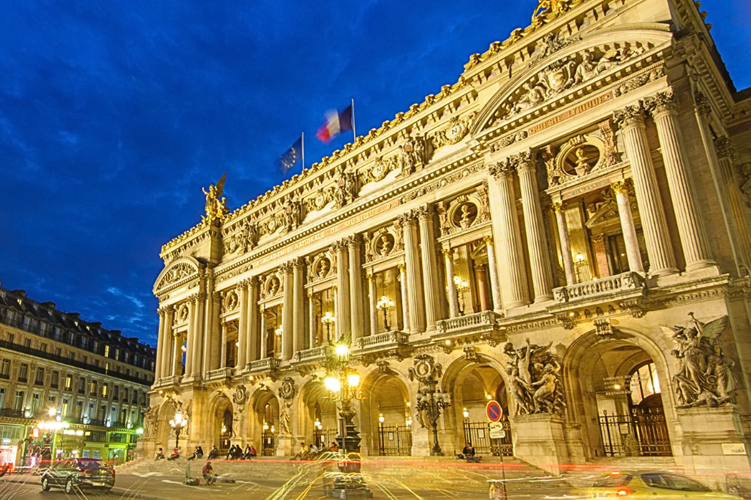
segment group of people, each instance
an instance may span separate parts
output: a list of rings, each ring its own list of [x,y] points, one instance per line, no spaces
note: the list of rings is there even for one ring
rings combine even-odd
[[[290,460],[312,460],[316,459],[321,452],[325,451],[334,452],[338,452],[338,446],[336,442],[332,442],[327,451],[325,447],[322,447],[320,450],[314,443],[307,446],[302,442],[300,446],[300,451]]]
[[[182,456],[182,448],[174,448],[170,456],[166,458],[164,453],[163,448],[159,447],[155,454],[155,461],[163,459],[169,460],[169,461],[177,459]]]
[[[248,443],[243,451],[239,445],[232,445],[227,453],[226,460],[248,460],[257,456],[257,451],[252,443]]]
[[[226,456],[226,460],[248,460],[257,456],[257,451],[252,443],[248,443],[243,451],[239,445],[232,445],[229,450]],[[187,460],[203,459],[204,451],[200,445],[195,448],[193,453]],[[220,450],[214,445],[207,456],[207,460],[213,460],[220,458]],[[182,448],[174,448],[171,455],[166,460],[176,460],[182,456]],[[155,454],[155,461],[165,459],[163,448],[159,447]]]

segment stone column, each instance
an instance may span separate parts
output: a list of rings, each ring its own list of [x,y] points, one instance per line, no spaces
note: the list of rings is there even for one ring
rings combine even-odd
[[[677,272],[673,251],[669,236],[667,224],[648,145],[644,120],[644,113],[641,105],[633,105],[615,113],[615,119],[622,131],[627,155],[630,161],[639,211],[650,263],[650,274],[657,275],[663,275]]]
[[[399,263],[398,267],[400,274],[400,284],[402,308],[402,313],[403,329],[406,333],[410,331],[410,324],[409,319],[410,315],[409,310],[406,270],[406,263]]]
[[[227,331],[225,325],[221,325],[221,333],[220,360],[219,367],[223,369],[223,368],[227,368]]]
[[[214,289],[214,277],[212,269],[207,269],[206,291],[203,298],[203,308],[202,321],[201,325],[203,330],[202,339],[202,365],[200,371],[202,378],[206,378],[206,373],[212,369],[213,345],[217,330],[215,325],[218,323],[218,315],[219,307],[216,303],[218,297]]]
[[[239,294],[240,310],[239,312],[237,349],[236,366],[236,370],[241,371],[246,366],[248,343],[247,335],[248,325],[248,304],[249,300],[248,293],[248,283],[245,279],[237,285],[237,290]]]
[[[163,308],[158,308],[159,319],[158,342],[155,365],[155,383],[158,385],[163,373],[162,370],[163,359],[165,355],[165,348],[166,326],[165,322],[166,310]]]
[[[371,335],[376,335],[378,332],[378,314],[377,303],[378,299],[377,295],[376,278],[370,271],[367,275],[369,286],[370,321],[370,327]]]
[[[292,262],[287,262],[280,267],[284,277],[283,310],[282,311],[282,325],[281,356],[281,360],[288,360],[293,356],[294,314],[294,285],[293,266]]]
[[[410,333],[420,333],[425,331],[425,312],[422,275],[420,271],[420,263],[418,250],[416,214],[411,212],[400,216],[400,222],[404,230],[407,287]]]
[[[177,334],[177,333],[173,335],[173,348],[172,359],[171,376],[181,376],[180,369],[182,359],[182,334]]]
[[[449,304],[449,313],[451,318],[455,318],[459,316],[458,309],[458,301],[456,287],[453,279],[454,275],[454,269],[452,257],[453,251],[447,247],[442,248],[442,250],[444,257]]]
[[[198,312],[196,303],[197,301],[197,293],[188,298],[189,315],[186,348],[187,348],[184,375],[188,377],[192,376],[193,370],[193,360],[195,352],[195,342]]]
[[[529,150],[518,154],[518,171],[520,182],[523,210],[534,293],[536,303],[552,300],[552,276],[544,225],[536,176],[536,153]]]
[[[502,309],[502,304],[501,293],[499,283],[497,266],[496,262],[494,245],[492,236],[487,235],[482,238],[486,244],[486,248],[488,257],[491,286],[491,290],[493,302],[493,308],[496,312],[500,312]]]
[[[488,298],[487,293],[487,282],[485,268],[482,266],[475,266],[475,275],[479,292],[481,311],[485,311],[490,310]]]
[[[267,348],[268,340],[267,336],[266,317],[266,312],[263,306],[259,312],[260,316],[260,334],[261,342],[259,354],[259,359],[263,359],[267,358]]]
[[[714,146],[719,164],[720,173],[725,190],[727,194],[727,204],[729,208],[737,235],[743,257],[743,261],[747,263],[751,262],[751,238],[738,194],[738,186],[739,184],[734,175],[737,154],[731,140],[726,136],[719,136],[714,142]]]
[[[498,226],[501,232],[500,237],[504,244],[500,248],[508,278],[509,300],[505,307],[510,308],[519,307],[529,303],[526,271],[522,251],[522,246],[514,193],[513,180],[513,173],[516,165],[514,161],[508,158],[488,167],[497,182],[499,193],[500,212],[498,216]]]
[[[559,202],[552,205],[556,218],[563,263],[565,272],[567,285],[573,285],[577,282],[570,242],[565,214],[565,208],[563,204]]]
[[[317,326],[315,312],[315,299],[313,289],[309,289],[307,294],[308,298],[309,326],[309,344],[310,348],[318,347],[316,334],[317,330]]]
[[[192,364],[192,370],[189,375],[195,380],[199,380],[203,371],[203,365],[204,339],[205,337],[204,330],[206,292],[201,292],[196,295],[196,319],[194,325],[194,341]]]
[[[440,296],[441,288],[437,273],[437,268],[434,225],[433,214],[434,210],[433,206],[427,204],[416,209],[419,220],[421,247],[422,267],[423,271],[426,319],[426,330],[430,332],[436,330],[436,322],[441,319],[441,300]]]
[[[676,219],[677,226],[686,263],[686,270],[691,271],[702,268],[717,265],[711,258],[707,242],[693,201],[694,196],[689,177],[686,156],[681,146],[682,142],[681,134],[676,120],[677,108],[672,89],[666,92],[661,92],[646,101],[646,106],[651,112],[655,122],[662,151],[666,173]]]
[[[620,220],[630,271],[639,272],[644,272],[635,226],[632,215],[628,189],[628,183],[625,181],[617,181],[611,184],[611,187],[616,196],[616,200],[618,208]]]
[[[332,245],[331,253],[337,255],[337,291],[336,302],[337,306],[336,327],[336,339],[345,334],[351,334],[350,297],[348,267],[347,244],[342,240]]]
[[[249,279],[248,312],[248,339],[246,349],[246,363],[259,360],[259,313],[258,309],[259,291],[259,281],[257,277],[252,277]]]
[[[172,327],[174,320],[174,306],[165,306],[165,321],[164,340],[163,344],[164,354],[162,358],[162,378],[171,376],[172,368],[171,363],[174,339]]]
[[[366,335],[363,301],[363,291],[361,261],[361,239],[359,235],[355,234],[346,238],[348,248],[349,264],[350,302],[351,322],[351,335],[352,345],[354,345],[357,339]]]
[[[221,334],[222,328],[220,316],[221,310],[221,293],[215,291],[211,296],[211,311],[208,315],[206,322],[211,324],[210,332],[207,336],[208,343],[210,344],[210,349],[204,354],[208,355],[210,361],[205,364],[205,371],[215,370],[221,366],[221,357],[222,347],[221,342],[222,338]]]
[[[293,260],[294,271],[294,280],[293,303],[294,310],[293,325],[293,332],[294,338],[293,349],[294,353],[305,349],[305,326],[304,303],[304,283],[303,279],[304,261],[301,257]]]

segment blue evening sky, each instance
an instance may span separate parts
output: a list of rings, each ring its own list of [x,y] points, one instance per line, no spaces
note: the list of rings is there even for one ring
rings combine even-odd
[[[506,39],[511,29],[527,26],[536,1],[477,0],[416,2],[393,0],[365,0],[357,2],[256,0],[252,2],[167,0],[7,1],[0,7],[0,279],[4,288],[26,290],[32,299],[55,302],[59,307],[154,344],[158,322],[156,298],[150,292],[161,267],[160,246],[199,222],[205,205],[201,189],[227,172],[226,194],[230,208],[234,209],[282,181],[273,163],[302,132],[306,132],[306,161],[311,164],[352,139],[347,134],[327,146],[312,138],[326,110],[356,101],[356,122],[360,135],[458,78],[471,53],[485,51],[491,42]],[[703,0],[713,34],[738,90],[751,86],[751,3],[747,0]]]

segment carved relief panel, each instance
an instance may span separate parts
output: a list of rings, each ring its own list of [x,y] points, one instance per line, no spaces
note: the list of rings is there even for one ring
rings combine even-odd
[[[462,195],[449,202],[441,201],[436,204],[436,208],[439,218],[440,233],[441,237],[447,236],[451,234],[467,230],[489,221],[490,217],[487,185],[484,183],[476,188],[474,192]]]

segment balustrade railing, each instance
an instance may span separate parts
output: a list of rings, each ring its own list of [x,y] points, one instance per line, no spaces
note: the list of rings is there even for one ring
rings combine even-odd
[[[554,289],[554,295],[557,302],[562,303],[579,300],[610,294],[621,291],[638,290],[644,288],[644,281],[641,275],[635,272],[628,272],[617,275],[598,279],[582,283],[561,287]]]
[[[277,364],[278,360],[275,358],[265,358],[260,360],[252,361],[246,365],[247,370],[254,372],[267,371],[272,370],[277,368]]]
[[[326,357],[327,350],[327,346],[321,346],[296,352],[294,356],[295,362],[304,362],[317,360],[322,359]]]
[[[482,312],[438,321],[436,324],[439,333],[448,333],[471,329],[484,328],[493,329],[496,325],[496,314],[492,311],[484,311]]]
[[[396,344],[406,344],[409,340],[409,335],[406,333],[395,331],[393,332],[387,332],[375,335],[359,338],[356,340],[355,347],[359,349],[363,349],[384,346],[392,346]]]

